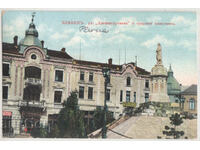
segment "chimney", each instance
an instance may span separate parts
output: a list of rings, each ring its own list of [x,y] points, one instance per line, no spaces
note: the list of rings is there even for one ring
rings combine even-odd
[[[64,52],[65,52],[65,48],[62,48],[61,51]]]
[[[113,65],[112,64],[112,58],[109,58],[108,61],[109,66]]]
[[[18,40],[18,36],[14,36],[13,41],[14,39],[14,46],[17,46]]]
[[[43,40],[41,41],[42,47],[43,49],[44,47],[44,41]]]

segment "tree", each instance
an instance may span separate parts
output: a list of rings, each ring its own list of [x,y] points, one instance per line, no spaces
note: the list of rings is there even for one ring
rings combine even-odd
[[[100,107],[97,107],[95,111],[94,110],[93,118],[90,123],[88,127],[87,125],[88,130],[87,128],[88,133],[90,133],[98,129],[103,127],[104,114],[104,110]],[[109,111],[106,112],[106,116],[107,124],[108,124],[114,121],[115,120],[113,116],[113,113]]]
[[[82,138],[86,137],[85,127],[84,126],[83,113],[79,110],[78,103],[77,93],[76,91],[72,91],[71,94],[63,104],[64,108],[61,109],[57,120],[57,125],[54,126],[53,129],[50,134],[51,134],[51,136],[63,138]]]
[[[176,113],[174,114],[172,114],[170,118],[168,119],[170,119],[170,123],[172,126],[173,127],[165,126],[165,131],[164,129],[163,134],[167,136],[171,136],[175,139],[179,139],[180,137],[184,135],[184,131],[178,131],[176,128],[176,127],[181,125],[183,123],[182,116],[181,118],[180,114]]]

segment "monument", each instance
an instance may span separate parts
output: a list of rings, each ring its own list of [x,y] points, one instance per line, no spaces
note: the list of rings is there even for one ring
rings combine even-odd
[[[153,68],[152,67],[151,74],[151,81],[152,83],[151,88],[150,101],[159,102],[170,102],[169,97],[167,94],[167,69],[163,66],[162,61],[162,48],[160,43],[158,43],[156,53],[156,58],[157,62]]]

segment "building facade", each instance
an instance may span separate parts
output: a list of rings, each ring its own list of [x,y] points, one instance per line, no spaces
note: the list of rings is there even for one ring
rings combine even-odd
[[[183,109],[186,113],[187,112],[194,114],[198,115],[197,114],[197,85],[193,85],[195,84],[192,85],[186,89],[182,92],[181,93],[182,96],[184,100],[184,104]]]
[[[101,107],[104,105],[104,78],[101,70],[105,67],[111,68],[110,79],[108,86],[106,100],[107,100],[108,110],[112,112],[116,118],[123,113],[124,103],[129,102],[135,103],[138,107],[140,103],[143,103],[149,101],[151,90],[151,77],[149,72],[139,67],[134,63],[129,63],[121,65],[116,65],[112,63],[112,59],[110,58],[107,63],[102,63],[79,60],[73,58],[66,52],[65,48],[58,50],[52,50],[44,47],[44,41],[40,41],[38,32],[32,19],[28,29],[26,30],[24,39],[22,39],[19,43],[17,35],[13,39],[13,43],[3,43],[2,48],[3,48],[2,65],[3,74],[2,81],[3,126],[3,134],[10,133],[19,134],[23,132],[26,127],[29,131],[30,129],[41,125],[48,126],[58,113],[63,106],[62,105],[63,101],[67,99],[71,91],[78,91],[78,96],[80,109],[88,113],[93,112],[98,106]]]

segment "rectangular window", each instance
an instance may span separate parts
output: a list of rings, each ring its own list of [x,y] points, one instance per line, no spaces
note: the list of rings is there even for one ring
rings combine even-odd
[[[149,80],[145,80],[145,88],[149,88]]]
[[[134,92],[134,102],[136,102],[136,92]]]
[[[107,89],[106,94],[106,101],[110,101],[110,89]]]
[[[84,72],[82,70],[80,73],[80,80],[83,81],[84,81]]]
[[[10,75],[9,72],[9,64],[3,64],[3,76],[9,76]]]
[[[145,93],[145,102],[148,102],[149,100],[149,93]]]
[[[123,100],[123,90],[121,90],[120,93],[120,102],[124,101]]]
[[[61,70],[56,70],[55,73],[55,81],[62,82],[63,82],[63,71]]]
[[[93,72],[90,72],[89,75],[89,81],[92,82],[93,82]]]
[[[93,88],[92,87],[88,87],[88,99],[93,99]]]
[[[85,99],[84,98],[84,87],[83,86],[79,86],[79,98]]]
[[[131,84],[131,78],[129,77],[127,77],[127,86],[130,86]]]
[[[126,102],[130,102],[130,91],[126,91]]]
[[[54,94],[54,103],[61,103],[62,95],[62,91],[55,91]]]
[[[189,106],[190,110],[194,110],[195,108],[195,103],[193,99],[192,98],[189,102]]]
[[[8,86],[3,86],[3,91],[2,95],[3,99],[6,99],[7,101],[8,97]]]

